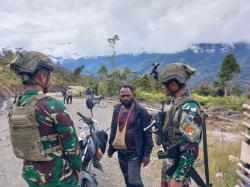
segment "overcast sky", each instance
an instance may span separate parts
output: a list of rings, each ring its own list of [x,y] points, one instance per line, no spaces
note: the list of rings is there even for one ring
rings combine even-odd
[[[55,56],[71,57],[78,56],[84,56],[107,55],[111,54],[111,48],[108,44],[107,39],[115,34],[120,35],[120,40],[117,42],[116,47],[118,53],[129,53],[152,52],[170,53],[183,50],[195,43],[208,42],[212,43],[225,42],[250,42],[250,0],[0,0],[0,47],[22,47],[27,50],[37,50]]]

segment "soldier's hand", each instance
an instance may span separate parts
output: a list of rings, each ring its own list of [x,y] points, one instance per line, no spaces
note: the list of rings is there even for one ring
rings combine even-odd
[[[147,166],[148,165],[150,161],[150,157],[143,157],[142,161],[143,165],[143,167]]]
[[[174,180],[175,179],[171,179],[169,185],[169,187],[182,187],[182,182]]]

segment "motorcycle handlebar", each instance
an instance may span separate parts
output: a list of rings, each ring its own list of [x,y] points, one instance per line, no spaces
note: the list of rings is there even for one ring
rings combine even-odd
[[[77,112],[77,116],[78,114],[81,118],[86,119],[86,117],[79,112]]]
[[[89,126],[90,130],[90,131],[92,134],[93,126],[94,123],[92,119],[84,116],[84,115],[79,112],[77,112],[77,116],[78,114],[84,122]]]
[[[88,122],[92,122],[92,119],[89,118],[84,116],[84,115],[79,112],[77,112],[77,116],[78,115],[84,120],[82,121]]]

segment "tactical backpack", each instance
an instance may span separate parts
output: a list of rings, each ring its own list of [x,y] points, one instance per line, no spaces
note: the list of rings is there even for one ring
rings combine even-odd
[[[35,106],[38,101],[46,97],[44,94],[36,94],[27,101],[24,106],[18,106],[19,101],[15,102],[12,107],[9,114],[8,119],[10,135],[12,146],[15,156],[18,158],[30,161],[44,161],[53,160],[47,155],[56,151],[62,148],[61,144],[56,145],[48,149],[44,149],[42,142],[48,140],[52,140],[56,138],[60,139],[58,134],[53,134],[46,136],[41,137],[39,129],[39,124],[36,119],[35,112]]]

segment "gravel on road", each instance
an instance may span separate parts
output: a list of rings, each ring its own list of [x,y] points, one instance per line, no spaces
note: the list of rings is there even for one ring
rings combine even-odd
[[[21,174],[22,168],[22,160],[18,159],[14,156],[10,142],[9,135],[7,119],[6,113],[5,115],[0,116],[0,180],[0,187],[26,187],[28,186],[22,178]],[[103,173],[95,170],[93,171],[96,173],[96,177],[100,187],[125,187],[123,177],[118,165],[117,153],[110,159],[105,154],[101,161],[104,171]],[[160,167],[156,158],[152,157],[152,162],[146,168],[142,168],[142,176],[145,187],[156,187],[160,186],[160,179],[157,177],[159,173],[155,174],[154,170],[160,172]],[[75,113],[80,112],[86,116],[90,116],[90,111],[86,108],[85,99],[73,98],[73,104],[66,105],[68,113],[69,113],[75,125],[76,130],[81,125],[81,121],[79,121],[79,116]],[[101,108],[97,106],[93,109],[94,118],[98,120],[100,124],[101,128],[106,129],[110,127],[111,118],[114,104],[110,103],[106,108]],[[159,168],[155,168],[155,164],[157,166],[159,165]]]

